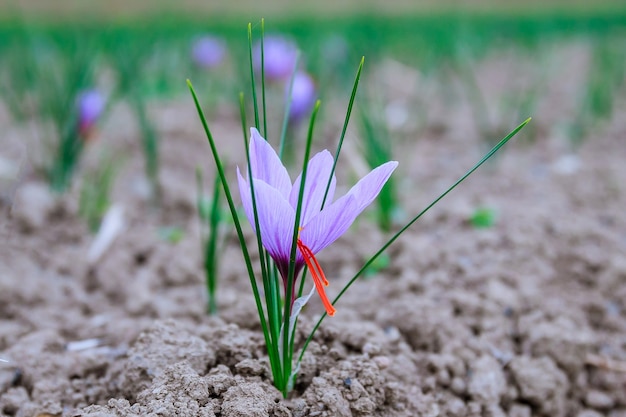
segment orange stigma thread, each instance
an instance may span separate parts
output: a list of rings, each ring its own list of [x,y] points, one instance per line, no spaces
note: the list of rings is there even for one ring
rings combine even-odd
[[[329,283],[319,263],[310,248],[305,245],[299,238],[297,241],[297,246],[301,253],[307,266],[311,273],[316,289],[325,308],[326,312],[329,316],[334,316],[336,310],[333,306],[325,293],[324,286],[328,286]]]

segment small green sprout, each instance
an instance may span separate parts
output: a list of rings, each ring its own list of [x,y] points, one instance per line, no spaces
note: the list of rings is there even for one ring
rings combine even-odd
[[[379,274],[383,270],[390,266],[391,260],[388,254],[384,253],[373,262],[364,272],[364,277],[369,278],[373,277]]]
[[[110,194],[117,174],[121,165],[118,159],[113,158],[109,155],[104,155],[95,170],[87,172],[83,178],[79,200],[79,213],[86,221],[90,231],[95,232],[98,228],[103,217],[107,211],[110,205]]]
[[[197,167],[196,172],[197,196],[197,209],[200,221],[201,231],[201,245],[203,249],[203,262],[207,292],[207,312],[213,315],[217,314],[217,299],[218,259],[218,241],[220,233],[220,224],[222,220],[220,180],[219,176],[216,176],[213,186],[213,194],[211,200],[205,196],[203,188],[203,178],[201,169]]]
[[[497,220],[497,215],[496,211],[492,208],[486,207],[478,207],[469,219],[471,224],[475,228],[490,228],[494,226]]]
[[[390,133],[384,121],[377,117],[375,112],[369,109],[361,108],[360,114],[361,128],[361,134],[363,142],[362,148],[365,160],[371,169],[391,159],[393,154],[392,149]],[[388,232],[392,229],[396,215],[398,211],[398,201],[395,181],[391,177],[381,191],[377,201],[377,206],[378,224],[381,230]]]
[[[158,229],[157,233],[160,239],[174,245],[179,243],[184,237],[185,233],[183,229],[179,227],[175,226],[166,226]]]

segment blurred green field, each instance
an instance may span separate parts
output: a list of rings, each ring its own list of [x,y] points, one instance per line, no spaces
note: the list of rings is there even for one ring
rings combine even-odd
[[[146,111],[147,102],[189,96],[184,80],[190,78],[200,91],[205,91],[208,108],[233,105],[240,90],[249,88],[247,22],[253,22],[253,36],[258,40],[261,16],[265,16],[267,33],[279,33],[294,40],[303,54],[302,67],[315,78],[318,96],[328,101],[349,91],[356,67],[362,55],[367,57],[366,75],[387,59],[416,71],[425,86],[430,82],[448,102],[468,100],[482,137],[498,137],[499,129],[520,115],[522,120],[533,113],[550,81],[546,74],[555,66],[554,78],[573,70],[581,75],[574,93],[571,113],[544,124],[566,125],[573,141],[579,141],[593,129],[597,120],[610,118],[624,82],[626,63],[626,5],[623,0],[583,1],[512,1],[479,0],[471,2],[435,1],[416,2],[407,0],[384,2],[348,0],[298,3],[276,0],[261,3],[250,0],[225,2],[190,0],[175,2],[161,0],[145,1],[14,0],[0,4],[0,97],[17,123],[29,120],[52,120],[57,129],[56,137],[63,137],[75,123],[74,102],[82,90],[98,87],[112,102],[130,102],[142,130],[146,155],[155,162],[159,153],[154,141],[156,133]],[[496,52],[517,59],[520,66],[529,64],[527,73],[501,75],[510,78],[494,102],[487,98],[489,83],[480,86],[480,64]],[[221,67],[209,72],[195,65],[191,57],[192,42],[204,34],[220,37],[226,44],[229,58]],[[584,66],[567,69],[559,57],[554,63],[553,54],[576,46]],[[518,77],[531,79],[524,88],[514,86]],[[155,177],[159,167],[153,161],[149,176]],[[420,108],[409,108],[410,114],[419,114]],[[420,109],[429,108],[429,103],[423,102]]]
[[[0,3],[0,16],[7,20],[19,14],[46,20],[102,20],[134,18],[144,19],[150,16],[169,15],[174,14],[209,23],[214,19],[227,16],[257,21],[261,16],[270,19],[281,19],[299,17],[315,18],[342,17],[358,15],[369,15],[402,16],[409,14],[454,13],[508,14],[521,15],[550,13],[581,14],[585,15],[618,11],[624,11],[626,6],[622,0],[554,0],[546,1],[538,0],[516,1],[482,0],[467,1],[449,0],[427,0],[423,1],[405,0],[382,1],[370,0],[358,0],[299,2],[284,0],[257,1],[253,0],[224,1],[184,0],[177,1],[161,0],[126,1],[122,0],[94,0],[90,1],[72,0],[10,0]]]
[[[391,57],[427,73],[458,57],[460,50],[465,57],[478,59],[495,48],[505,49],[534,50],[557,40],[580,37],[602,44],[606,38],[622,38],[626,32],[626,3],[622,0],[583,1],[551,0],[510,1],[480,0],[469,2],[428,0],[421,2],[402,0],[387,2],[349,0],[293,3],[286,0],[259,1],[247,0],[226,2],[218,1],[183,0],[179,2],[160,0],[147,1],[11,0],[0,3],[0,55],[5,63],[0,66],[0,82],[6,96],[36,87],[37,74],[22,74],[41,58],[41,50],[54,50],[57,55],[75,54],[77,48],[89,49],[92,65],[108,65],[112,54],[121,51],[133,60],[135,75],[141,75],[142,92],[166,96],[183,92],[179,80],[197,74],[189,58],[190,45],[195,37],[208,32],[226,40],[233,61],[240,62],[247,59],[246,23],[252,21],[254,30],[258,32],[260,16],[266,18],[268,33],[282,33],[293,38],[306,56],[306,67],[324,85],[330,76],[342,85],[352,76],[355,62],[364,55],[374,62],[382,57]],[[342,40],[341,63],[333,67],[328,61],[329,45],[338,39]],[[230,69],[229,78],[247,76],[239,64]],[[15,83],[14,77],[23,78]]]

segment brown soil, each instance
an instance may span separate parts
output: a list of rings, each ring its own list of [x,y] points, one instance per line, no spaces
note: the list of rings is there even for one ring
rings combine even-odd
[[[553,113],[569,109],[550,105],[550,100],[567,100],[568,89],[553,85],[555,92],[535,117],[536,143],[515,142],[420,221],[390,249],[390,267],[355,284],[337,306],[337,316],[326,319],[305,356],[295,390],[286,401],[272,385],[260,329],[244,266],[233,239],[223,252],[219,288],[220,317],[207,317],[197,223],[194,207],[194,165],[211,169],[210,154],[189,98],[180,103],[156,104],[151,110],[162,137],[162,209],[153,209],[141,195],[142,167],[136,129],[121,106],[117,108],[86,156],[85,167],[94,161],[102,145],[130,153],[113,196],[125,209],[128,227],[98,263],[90,265],[86,256],[93,237],[77,214],[77,188],[62,198],[53,196],[22,162],[19,183],[4,184],[0,255],[0,357],[11,361],[0,365],[0,416],[9,416],[301,416],[626,416],[626,158],[624,108],[574,154],[553,128]],[[442,115],[443,104],[433,102],[428,126],[419,133],[406,131],[396,150],[401,167],[396,174],[405,213],[416,213],[480,158],[483,147],[466,105],[458,104]],[[344,237],[319,257],[331,282],[329,293],[334,295],[386,238],[365,216]],[[223,110],[212,117],[214,132],[233,167],[242,161],[240,126],[233,112]],[[12,124],[6,116],[0,116],[3,134],[2,158],[18,161],[31,128]],[[467,222],[474,209],[483,205],[497,210],[498,220],[492,228],[476,229]],[[300,317],[300,342],[323,310],[315,298]],[[186,233],[177,245],[158,238],[161,226],[180,226]],[[320,133],[330,144],[338,135],[333,123]],[[344,165],[341,184],[348,185],[353,177]],[[77,346],[75,342],[94,340],[92,345]]]

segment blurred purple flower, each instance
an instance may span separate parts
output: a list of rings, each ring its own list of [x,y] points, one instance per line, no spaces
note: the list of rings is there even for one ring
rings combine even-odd
[[[312,109],[316,100],[316,91],[314,82],[311,76],[304,72],[299,71],[295,74],[291,94],[291,100],[289,114],[290,119],[295,121],[300,119],[307,115]],[[285,95],[289,96],[289,84],[287,82]]]
[[[102,94],[97,89],[89,89],[79,94],[77,102],[78,118],[78,125],[79,133],[84,139],[88,139],[91,135],[95,126],[105,107],[105,100]]]
[[[336,179],[332,172],[334,157],[325,149],[316,155],[309,161],[304,191],[297,244],[295,278],[306,263],[328,315],[334,315],[335,310],[325,294],[324,287],[329,284],[315,255],[343,235],[356,218],[376,197],[397,166],[398,162],[392,161],[382,164],[364,177],[343,196],[333,202],[336,185]],[[254,182],[256,207],[262,243],[275,262],[286,288],[296,212],[302,174],[292,183],[287,170],[274,150],[256,129],[252,128],[249,148],[251,177]],[[251,191],[249,181],[243,178],[238,168],[238,179],[241,198],[246,215],[253,228],[255,223]],[[322,208],[329,178],[330,185],[326,199],[327,204]],[[295,301],[295,291],[291,296],[291,301]]]
[[[200,67],[209,69],[220,65],[223,61],[226,55],[226,50],[225,43],[220,39],[209,35],[205,35],[195,40],[192,46],[192,58],[196,65]]]
[[[275,35],[264,37],[264,54],[265,76],[269,81],[283,80],[288,78],[294,70],[297,58],[298,51],[295,43],[290,40],[280,36]],[[259,73],[261,69],[261,46],[259,41],[254,47],[253,56],[253,63],[254,69]]]

